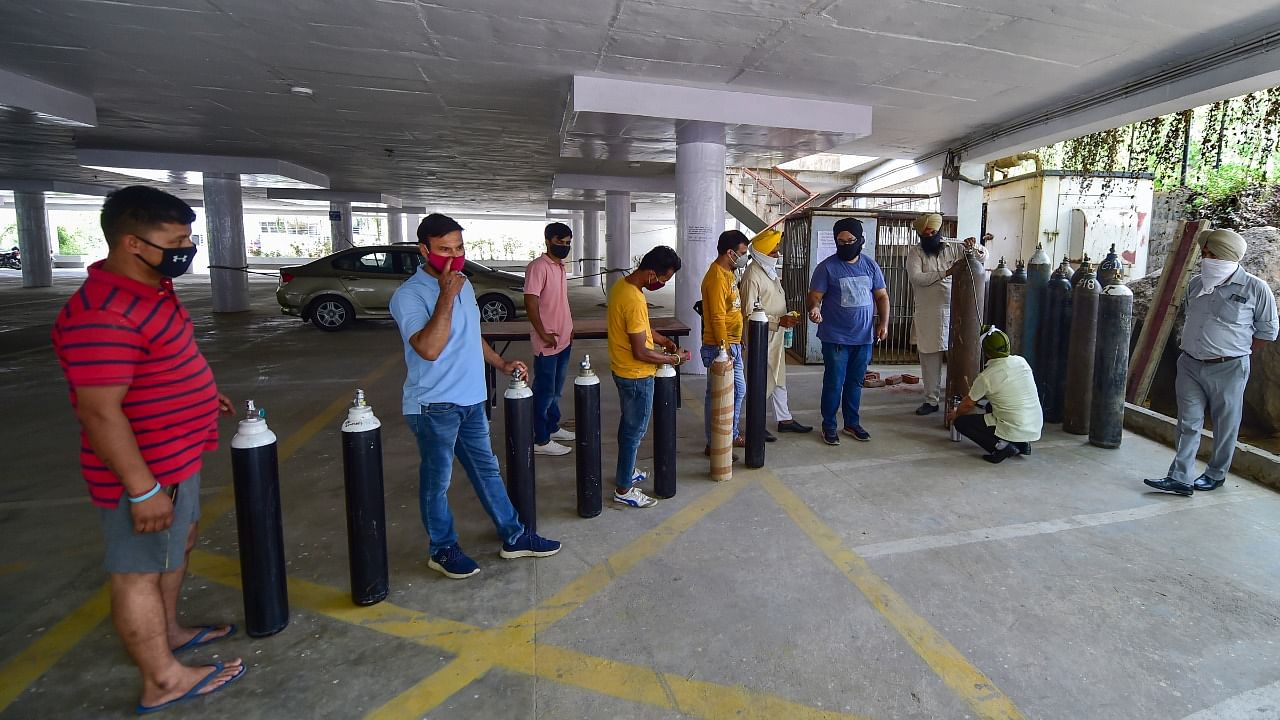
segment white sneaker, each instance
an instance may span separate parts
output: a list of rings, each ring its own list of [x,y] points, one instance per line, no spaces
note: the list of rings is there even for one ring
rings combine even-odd
[[[550,435],[550,439],[556,441],[572,441],[576,440],[576,436],[574,432],[565,428],[561,428]]]
[[[560,444],[552,440],[544,444],[534,446],[534,453],[539,455],[560,456],[570,453],[573,449]]]
[[[647,495],[635,487],[631,487],[627,493],[621,495],[615,490],[613,494],[613,500],[617,503],[637,508],[647,508],[655,506],[659,501]]]

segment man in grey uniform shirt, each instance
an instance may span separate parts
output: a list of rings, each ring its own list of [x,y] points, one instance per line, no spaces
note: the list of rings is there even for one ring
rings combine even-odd
[[[1178,409],[1178,437],[1176,455],[1165,478],[1143,480],[1149,487],[1190,497],[1195,490],[1210,491],[1222,486],[1232,460],[1243,407],[1243,396],[1250,370],[1250,354],[1263,343],[1277,339],[1278,325],[1275,299],[1267,283],[1243,270],[1238,264],[1247,249],[1244,239],[1233,231],[1222,229],[1210,231],[1201,240],[1202,252],[1201,273],[1188,282],[1185,306],[1186,316],[1177,364],[1176,393]],[[1206,411],[1213,420],[1213,449],[1206,470],[1190,484]]]

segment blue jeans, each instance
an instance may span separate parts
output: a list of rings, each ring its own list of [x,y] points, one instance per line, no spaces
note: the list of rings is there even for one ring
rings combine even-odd
[[[845,427],[860,426],[860,402],[865,373],[872,355],[872,345],[847,345],[822,341],[822,351],[825,365],[821,401],[822,427],[824,431],[836,431],[836,409],[842,409]]]
[[[458,543],[447,496],[455,456],[463,466],[484,509],[492,520],[502,541],[512,543],[525,531],[506,492],[497,459],[491,448],[489,423],[483,402],[467,406],[450,403],[434,403],[421,406],[421,414],[405,415],[407,422],[417,441],[421,458],[419,499],[421,516],[430,540],[430,554],[434,554]]]
[[[639,448],[648,427],[652,412],[654,385],[654,377],[635,379],[623,378],[616,375],[613,376],[618,391],[620,404],[620,416],[617,440],[618,444],[618,456],[615,480],[617,490],[622,493],[627,492],[632,485],[632,476]]]
[[[551,355],[535,355],[533,362],[534,440],[535,444],[542,445],[550,441],[550,435],[558,430],[561,417],[559,402],[563,389],[570,360],[572,345],[557,354]]]
[[[740,417],[746,390],[746,386],[742,348],[742,344],[729,344],[726,352],[733,363],[734,391],[734,398],[732,428],[732,438],[736,440],[740,437],[739,428]],[[704,428],[707,444],[710,445],[712,412],[711,407],[711,379],[708,373],[707,386],[704,407]],[[700,351],[704,366],[709,369],[719,352],[719,347],[712,345],[702,345]]]

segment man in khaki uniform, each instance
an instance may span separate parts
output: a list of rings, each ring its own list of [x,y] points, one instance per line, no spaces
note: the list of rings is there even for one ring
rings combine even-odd
[[[912,225],[919,238],[919,244],[908,251],[907,269],[914,296],[913,330],[922,368],[922,380],[925,392],[925,401],[914,412],[918,415],[927,415],[938,411],[942,387],[942,366],[944,354],[948,348],[952,269],[956,262],[963,257],[966,249],[972,249],[979,260],[985,262],[986,252],[973,237],[966,238],[962,244],[941,236],[942,216],[934,213],[919,216]]]
[[[769,228],[752,238],[749,251],[752,262],[744,273],[739,285],[745,326],[755,305],[759,303],[768,318],[769,326],[768,357],[769,371],[766,395],[771,397],[778,432],[808,433],[813,428],[797,422],[791,415],[786,384],[786,364],[784,342],[785,329],[797,326],[799,317],[788,313],[784,291],[780,280],[781,260],[780,244],[781,232]]]

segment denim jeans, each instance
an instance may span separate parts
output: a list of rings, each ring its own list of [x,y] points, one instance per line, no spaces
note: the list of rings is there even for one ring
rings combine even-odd
[[[449,403],[434,403],[422,406],[420,414],[405,415],[407,422],[417,441],[421,459],[419,499],[421,516],[430,540],[430,553],[434,554],[458,543],[447,496],[455,456],[463,466],[484,509],[492,520],[502,541],[512,543],[523,533],[524,529],[507,494],[497,459],[491,448],[489,423],[483,402],[466,406]]]
[[[726,352],[733,364],[734,390],[734,398],[732,428],[732,437],[735,441],[740,436],[739,429],[740,416],[746,391],[744,364],[741,344],[729,344]],[[710,368],[719,352],[719,347],[714,345],[702,345],[700,351],[704,366],[708,367],[707,387],[704,405],[704,429],[707,445],[711,442],[711,389]]]
[[[860,426],[860,402],[865,373],[872,354],[872,345],[850,345],[825,342],[821,343],[825,365],[821,401],[822,427],[825,432],[837,430],[836,417],[837,409],[842,409],[845,427]]]
[[[654,385],[654,377],[635,379],[623,378],[614,374],[614,380],[618,391],[620,404],[620,416],[617,440],[618,444],[618,455],[615,481],[618,491],[624,493],[630,489],[637,456],[640,445],[647,430],[652,412]]]
[[[559,402],[563,389],[570,360],[572,344],[558,354],[550,355],[534,355],[533,364],[534,442],[539,446],[550,441],[550,435],[558,430],[561,417]]]

